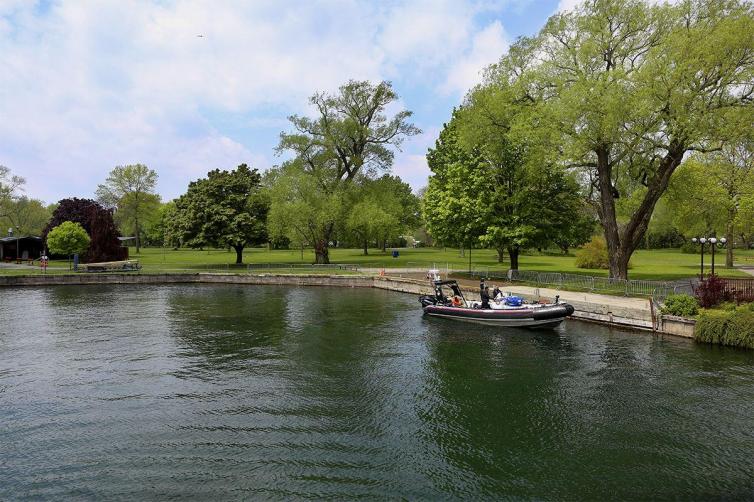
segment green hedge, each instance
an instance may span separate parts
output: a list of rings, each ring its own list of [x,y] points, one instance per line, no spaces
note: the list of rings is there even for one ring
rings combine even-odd
[[[662,314],[684,317],[688,318],[696,316],[698,313],[699,304],[696,298],[685,294],[678,294],[676,295],[670,295],[666,298],[663,306],[661,310]]]
[[[702,310],[698,316],[695,331],[695,339],[699,342],[724,345],[754,349],[754,311],[751,304],[730,310]]]

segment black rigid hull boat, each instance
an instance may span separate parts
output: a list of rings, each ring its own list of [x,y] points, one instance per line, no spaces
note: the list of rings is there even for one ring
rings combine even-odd
[[[433,284],[435,291],[435,295],[421,295],[419,300],[426,315],[501,326],[520,327],[555,327],[574,312],[573,306],[559,302],[557,298],[554,304],[536,304],[526,303],[519,297],[499,294],[490,296],[483,280],[480,285],[480,292],[482,301],[466,301],[456,280],[434,280]],[[446,295],[443,288],[448,287],[452,295]]]

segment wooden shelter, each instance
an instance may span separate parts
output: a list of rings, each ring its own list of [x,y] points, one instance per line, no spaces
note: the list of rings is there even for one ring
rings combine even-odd
[[[32,260],[40,257],[44,249],[44,243],[40,237],[33,236],[15,237],[9,236],[0,238],[0,260],[5,261]]]

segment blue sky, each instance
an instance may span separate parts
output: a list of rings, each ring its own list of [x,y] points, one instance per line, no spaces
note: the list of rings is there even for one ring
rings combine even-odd
[[[553,12],[573,5],[576,0],[452,0],[367,2],[354,0],[306,1],[202,1],[108,2],[0,0],[0,163],[27,179],[26,194],[50,202],[69,196],[91,197],[113,166],[140,162],[148,165],[159,173],[158,190],[166,200],[185,192],[188,182],[215,168],[233,168],[242,161],[263,170],[281,161],[274,153],[280,131],[287,129],[287,115],[310,113],[306,98],[318,90],[332,91],[349,78],[392,81],[401,98],[399,106],[414,111],[414,121],[425,133],[406,142],[392,170],[417,189],[425,184],[428,173],[424,156],[443,124],[485,66],[497,60],[517,36],[535,34]]]

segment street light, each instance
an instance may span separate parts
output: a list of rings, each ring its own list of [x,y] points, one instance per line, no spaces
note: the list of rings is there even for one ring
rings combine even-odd
[[[711,275],[715,275],[715,254],[716,244],[718,243],[722,246],[726,244],[727,240],[726,238],[717,239],[713,237],[709,241],[711,244],[712,254]]]
[[[719,242],[720,245],[725,245],[727,241],[725,237],[718,239],[714,237],[708,238],[702,237],[700,238],[693,238],[691,239],[693,243],[699,243],[700,245],[701,264],[700,265],[700,279],[703,280],[704,278],[704,252],[705,244],[708,243],[710,244],[712,254],[711,265],[711,275],[715,275],[715,254],[716,246]]]

